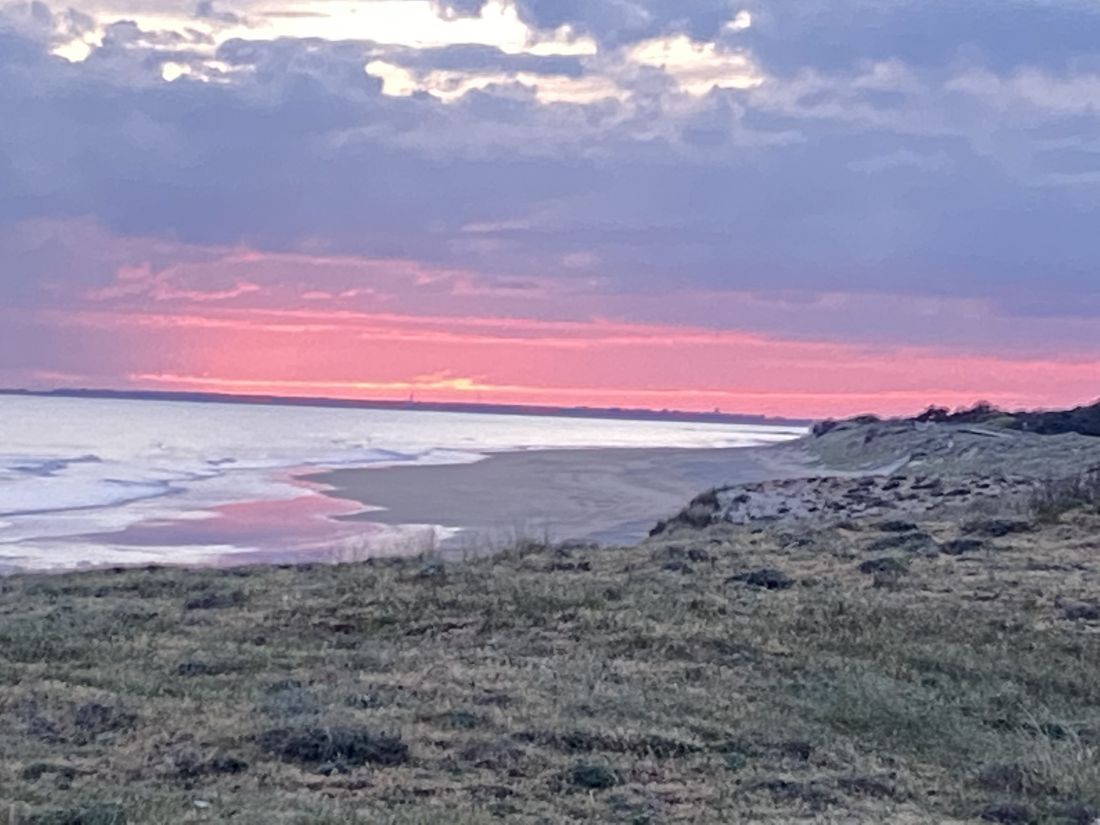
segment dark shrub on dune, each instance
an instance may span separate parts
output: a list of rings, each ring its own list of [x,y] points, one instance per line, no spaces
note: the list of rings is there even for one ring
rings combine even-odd
[[[257,741],[261,749],[278,757],[284,761],[314,766],[325,763],[336,762],[351,766],[370,764],[389,766],[401,764],[407,761],[409,756],[407,745],[398,737],[376,734],[363,728],[327,727],[292,727],[269,730],[260,735]]]
[[[988,402],[981,401],[970,407],[951,411],[944,407],[930,406],[922,413],[909,419],[894,419],[921,424],[990,425],[1043,435],[1054,435],[1072,433],[1100,437],[1100,402],[1068,410],[1008,412],[1000,409]],[[813,426],[812,433],[816,438],[847,426],[879,423],[880,419],[872,415],[861,415],[843,421],[831,420],[821,421]]]
[[[1059,411],[1024,413],[1016,413],[1014,417],[1022,430],[1043,434],[1077,433],[1090,436],[1100,436],[1100,401],[1092,405],[1080,407],[1066,411]]]
[[[950,413],[945,408],[931,407],[913,420],[920,422],[963,424],[983,424],[994,423],[1007,428],[1044,435],[1075,433],[1090,436],[1100,436],[1100,402],[1087,406],[1078,407],[1070,410],[1005,412],[986,402],[980,402],[970,408]]]

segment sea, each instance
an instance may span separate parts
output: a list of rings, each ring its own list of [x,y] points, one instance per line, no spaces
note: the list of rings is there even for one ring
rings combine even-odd
[[[494,453],[525,450],[626,447],[727,448],[757,446],[789,439],[804,433],[798,428],[705,423],[240,404],[18,396],[0,396],[0,573],[146,564],[219,565],[311,559],[340,561],[348,552],[381,554],[408,545],[406,539],[425,526],[388,527],[348,517],[370,508],[330,496],[302,476],[329,469],[477,462]]]

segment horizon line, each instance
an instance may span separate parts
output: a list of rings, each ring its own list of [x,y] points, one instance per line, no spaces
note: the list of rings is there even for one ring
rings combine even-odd
[[[0,396],[116,398],[120,400],[208,403],[230,403],[251,405],[292,406],[310,406],[326,408],[399,409],[445,412],[486,412],[504,415],[541,415],[580,418],[617,418],[625,420],[658,420],[709,423],[751,424],[757,422],[779,426],[809,427],[820,419],[814,418],[732,412],[620,407],[592,407],[580,405],[529,404],[470,401],[427,401],[387,399],[363,399],[333,396],[310,396],[182,390],[120,389],[94,387],[57,387],[49,389],[34,389],[23,387],[0,387]]]

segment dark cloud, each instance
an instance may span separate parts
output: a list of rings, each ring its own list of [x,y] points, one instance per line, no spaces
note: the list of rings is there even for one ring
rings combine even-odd
[[[685,33],[699,39],[714,40],[740,8],[726,0],[695,0],[689,5],[673,0],[518,0],[517,5],[523,18],[536,27],[554,29],[566,25],[596,38],[599,42],[609,45],[622,45],[673,31]]]
[[[1091,10],[1071,4],[988,6],[990,33],[978,31],[977,18],[940,4],[940,17],[913,3],[834,3],[828,19],[781,2],[754,9],[754,28],[735,35],[769,77],[761,87],[688,98],[659,70],[616,65],[623,53],[608,47],[597,59],[506,54],[481,45],[418,50],[367,43],[312,40],[229,41],[216,52],[229,71],[215,83],[184,77],[166,84],[159,73],[165,59],[200,65],[192,36],[145,32],[131,23],[116,24],[87,62],[75,66],[50,55],[57,17],[39,10],[0,27],[0,223],[93,218],[115,235],[169,238],[199,245],[244,243],[269,250],[314,249],[462,266],[496,277],[603,277],[609,289],[643,291],[682,287],[903,292],[939,295],[1023,294],[1041,285],[1052,306],[1080,307],[1099,290],[1100,246],[1092,239],[1098,215],[1100,89],[1083,36],[1068,35],[1067,57],[1049,45],[1064,27],[1091,25]],[[553,78],[614,77],[632,97],[584,104],[540,104],[531,88],[505,83],[445,103],[424,94],[392,99],[363,68],[370,59],[385,59],[416,71],[527,73]],[[566,23],[620,43],[672,30],[715,38],[736,9],[728,4],[635,2],[531,3],[522,11],[548,29]],[[46,260],[62,280],[68,263],[42,244],[8,262],[0,292],[27,300]],[[1026,26],[1040,27],[1046,46],[1023,42]],[[930,20],[950,23],[935,39]]]
[[[826,70],[846,69],[867,61],[897,60],[910,65],[933,69],[957,63],[977,63],[1001,72],[1021,65],[1034,64],[1061,70],[1082,60],[1095,65],[1100,34],[1100,5],[1076,0],[971,0],[967,2],[928,2],[924,0],[854,0],[825,4],[800,3],[795,0],[780,0],[773,2],[753,2],[754,25],[744,38],[765,66],[775,72],[792,73],[809,66]]]
[[[6,31],[17,34],[33,43],[49,45],[56,45],[92,32],[95,28],[95,20],[89,15],[71,8],[63,11],[54,12],[44,3],[39,0],[27,3],[14,3],[0,7],[0,36]]]
[[[372,47],[372,54],[405,67],[421,70],[444,70],[474,72],[490,72],[495,71],[512,73],[523,72],[537,74],[579,77],[585,74],[584,62],[578,57],[556,55],[508,54],[495,47],[472,44],[464,44],[443,47],[419,49],[377,46]]]
[[[183,263],[207,261],[212,257],[208,251],[162,240],[120,238],[108,232],[93,219],[33,220],[0,226],[0,247],[6,255],[0,289],[4,306],[25,308],[48,306],[53,308],[80,307],[88,293],[110,286],[115,282],[120,268],[140,266],[155,272]]]
[[[464,44],[420,49],[365,41],[336,42],[320,40],[285,39],[268,41],[235,39],[223,43],[217,50],[217,59],[236,66],[246,66],[267,73],[295,70],[321,74],[338,64],[342,72],[354,79],[361,74],[367,61],[378,59],[418,71],[443,70],[469,72],[486,72],[525,73],[579,77],[585,74],[584,62],[578,57],[555,55],[511,54],[491,46],[476,44]]]
[[[243,23],[245,18],[237,14],[219,7],[211,0],[201,0],[195,7],[195,17],[203,20],[216,22],[228,25],[234,25]]]
[[[775,72],[790,72],[810,66],[832,70],[851,67],[864,61],[896,59],[925,67],[941,66],[958,60],[977,61],[1001,70],[1025,63],[1064,67],[1082,59],[1094,64],[1100,31],[1100,6],[1087,0],[971,0],[967,2],[916,0],[839,0],[827,3],[810,3],[799,0],[696,0],[689,5],[679,0],[517,0],[521,15],[532,24],[546,29],[568,24],[609,44],[623,44],[675,30],[713,41],[740,9],[752,13],[754,24],[749,31],[736,34],[739,43],[748,43],[763,63]]]

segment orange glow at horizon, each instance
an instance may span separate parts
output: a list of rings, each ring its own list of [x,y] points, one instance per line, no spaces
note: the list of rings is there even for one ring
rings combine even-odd
[[[950,342],[952,331],[990,329],[1016,323],[982,302],[880,294],[813,293],[785,295],[683,290],[643,294],[610,290],[597,279],[507,278],[401,260],[258,252],[243,248],[145,247],[148,241],[113,239],[124,247],[112,280],[96,284],[49,309],[0,308],[0,327],[34,356],[33,362],[0,363],[0,384],[171,390],[360,399],[432,401],[713,411],[807,418],[835,417],[865,412],[913,413],[933,403],[958,408],[983,399],[1005,407],[1056,407],[1091,402],[1100,392],[1100,348],[1057,343],[1071,321],[1034,328],[1021,342],[1047,341],[1043,346],[977,347],[963,343],[919,346],[895,342],[892,329],[868,344],[843,340],[843,331],[855,328],[871,314],[899,321],[900,341],[906,326],[933,333],[916,339]],[[1066,340],[1085,341],[1091,330],[1079,325]],[[147,262],[161,255],[176,259],[159,267]],[[813,337],[814,324],[830,333]]]
[[[711,412],[717,409],[732,414],[762,414],[779,417],[814,418],[867,411],[894,414],[916,411],[928,405],[929,396],[937,403],[953,407],[968,406],[974,399],[973,394],[957,391],[897,391],[860,394],[853,393],[742,391],[715,389],[647,389],[552,386],[546,387],[484,384],[470,378],[437,379],[427,376],[405,382],[373,382],[277,381],[257,379],[241,379],[165,374],[139,374],[127,376],[130,385],[137,388],[244,395],[265,395],[285,397],[320,397],[353,400],[401,401],[407,399],[452,403],[479,403],[530,406],[547,406]],[[1017,396],[1011,393],[983,394],[982,399],[1011,406]],[[810,412],[831,409],[835,412]]]
[[[601,320],[567,321],[512,317],[438,316],[342,311],[204,308],[203,313],[105,309],[45,313],[51,325],[71,331],[91,351],[109,349],[126,388],[361,399],[496,403],[530,405],[673,409],[813,418],[868,412],[911,413],[933,403],[957,408],[981,399],[1009,407],[1055,406],[1086,402],[1090,388],[1100,385],[1100,362],[996,357],[912,347],[869,347],[833,342],[790,340],[739,331]],[[89,385],[88,377],[64,383]]]

